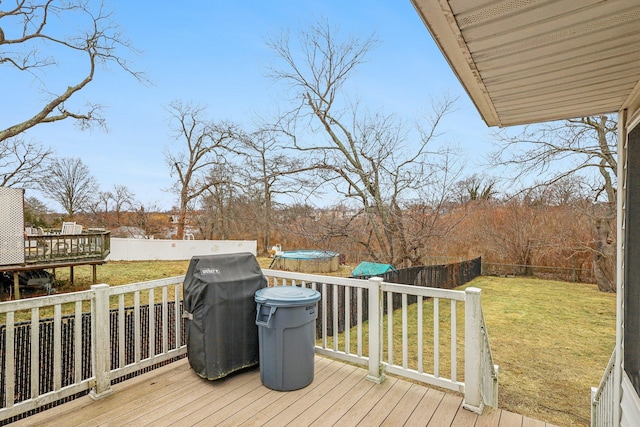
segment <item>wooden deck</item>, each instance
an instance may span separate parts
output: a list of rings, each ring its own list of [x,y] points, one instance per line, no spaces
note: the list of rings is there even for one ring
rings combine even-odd
[[[232,426],[238,425],[257,426],[306,426],[311,425],[372,426],[377,425],[400,426],[454,426],[541,427],[549,424],[505,411],[487,408],[481,417],[462,408],[462,396],[440,391],[389,376],[380,386],[366,380],[366,370],[337,361],[316,356],[314,382],[301,390],[286,392],[273,391],[261,384],[259,369],[253,369],[216,381],[203,380],[196,375],[185,359],[113,386],[115,393],[100,401],[94,401],[87,396],[16,422],[15,426]]]

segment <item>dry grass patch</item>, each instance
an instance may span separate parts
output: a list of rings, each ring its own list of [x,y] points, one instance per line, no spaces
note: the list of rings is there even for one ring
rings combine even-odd
[[[184,275],[186,273],[190,260],[180,261],[111,261],[104,265],[97,267],[97,283],[104,283],[114,286],[146,281]],[[69,285],[69,268],[59,268],[56,272],[56,288],[58,292],[73,292],[71,291],[90,289],[92,278],[92,266],[81,266],[74,268],[74,286]]]
[[[588,425],[590,416],[590,387],[597,386],[615,345],[615,324],[616,298],[614,294],[605,294],[598,291],[595,285],[579,284],[523,278],[508,278],[480,277],[468,284],[482,289],[482,303],[495,362],[500,366],[500,381],[499,404],[501,408],[564,426],[579,425]]]

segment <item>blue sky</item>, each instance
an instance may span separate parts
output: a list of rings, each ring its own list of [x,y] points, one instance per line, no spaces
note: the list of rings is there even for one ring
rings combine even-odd
[[[459,98],[456,112],[443,124],[441,141],[459,146],[468,153],[467,164],[469,170],[480,168],[485,154],[491,150],[490,133],[427,31],[409,0],[326,1],[214,1],[196,0],[187,2],[106,0],[115,12],[114,19],[122,28],[131,42],[141,52],[138,56],[127,55],[136,69],[146,72],[151,85],[142,85],[119,69],[98,70],[97,78],[75,101],[90,101],[104,105],[108,131],[81,131],[68,122],[37,127],[26,136],[53,148],[59,157],[80,157],[105,191],[116,185],[126,185],[144,204],[155,203],[166,210],[175,204],[175,195],[165,191],[172,183],[162,150],[173,142],[165,108],[173,99],[207,105],[209,117],[216,120],[230,120],[250,129],[256,114],[269,115],[275,111],[277,102],[283,102],[282,88],[266,77],[266,67],[274,58],[265,45],[265,40],[284,30],[296,31],[321,18],[326,19],[344,34],[375,34],[380,43],[352,79],[354,93],[369,108],[396,114],[411,121],[428,108],[430,99],[446,92]],[[26,95],[24,91],[33,91],[33,80],[19,78],[11,81],[0,79],[0,88],[15,100],[10,111],[0,117],[0,128],[37,107],[40,94]]]

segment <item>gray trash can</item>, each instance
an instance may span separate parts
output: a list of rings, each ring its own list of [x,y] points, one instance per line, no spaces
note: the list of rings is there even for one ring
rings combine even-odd
[[[320,298],[320,293],[315,290],[293,286],[280,286],[260,289],[254,294],[257,305],[256,325],[258,325],[260,370],[262,383],[272,389],[282,391],[290,391],[305,387],[313,381],[314,372],[315,320],[317,316],[317,303]]]

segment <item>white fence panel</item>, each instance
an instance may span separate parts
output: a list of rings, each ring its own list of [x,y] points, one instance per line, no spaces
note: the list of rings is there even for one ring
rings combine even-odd
[[[247,252],[257,255],[257,240],[178,240],[150,239],[116,238],[111,238],[111,251],[106,260],[111,261],[135,261],[158,260],[187,260],[196,255],[228,254],[233,253]]]

